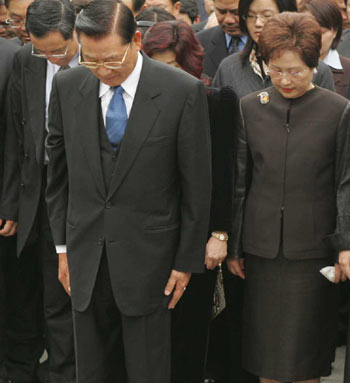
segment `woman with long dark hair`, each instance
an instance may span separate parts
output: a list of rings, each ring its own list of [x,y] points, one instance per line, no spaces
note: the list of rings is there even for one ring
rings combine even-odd
[[[240,98],[254,91],[271,86],[271,80],[266,71],[266,66],[262,59],[259,48],[259,37],[267,20],[277,14],[288,11],[291,12],[297,12],[297,5],[295,0],[245,0],[239,2],[240,30],[248,36],[246,45],[242,52],[231,55],[224,59],[221,63],[216,74],[213,84],[218,87],[227,86],[231,86],[239,98]],[[327,89],[334,90],[334,85],[332,75],[327,65],[320,61],[314,79],[315,84]]]

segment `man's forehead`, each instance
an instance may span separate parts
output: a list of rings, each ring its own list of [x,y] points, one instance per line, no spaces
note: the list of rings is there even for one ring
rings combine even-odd
[[[239,0],[215,0],[214,3],[217,8],[224,9],[229,9],[231,10],[238,9],[239,4]]]
[[[25,15],[26,11],[28,7],[33,1],[34,0],[11,0],[9,6],[9,11],[12,13],[20,15]]]

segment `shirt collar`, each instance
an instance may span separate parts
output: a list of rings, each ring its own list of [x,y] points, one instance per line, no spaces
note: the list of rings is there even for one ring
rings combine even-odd
[[[133,98],[135,97],[136,92],[140,77],[143,63],[143,58],[139,51],[137,57],[137,61],[135,66],[133,70],[130,75],[126,78],[122,84],[120,84],[123,88],[125,92]],[[109,90],[111,87],[108,85],[100,81],[99,96],[100,98],[104,96]]]
[[[73,68],[79,65],[79,54],[80,46],[79,46],[77,51],[76,53],[69,63],[70,64],[68,64],[70,68]]]
[[[231,42],[232,38],[237,38],[244,44],[246,43],[247,37],[246,35],[238,36],[232,36],[226,33],[225,32],[226,45],[227,49],[229,47]]]
[[[324,63],[333,68],[339,70],[343,70],[343,67],[340,60],[339,53],[336,51],[338,50],[330,49],[327,56],[326,57],[323,61],[324,61]]]

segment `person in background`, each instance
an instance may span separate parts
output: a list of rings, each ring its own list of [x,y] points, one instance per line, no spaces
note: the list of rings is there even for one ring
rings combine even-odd
[[[76,15],[77,14],[88,5],[91,0],[72,0],[73,5],[75,10]]]
[[[181,5],[180,1],[174,0],[146,0],[146,6],[149,7],[162,7],[176,18],[178,15],[180,11]]]
[[[342,37],[337,48],[339,54],[347,58],[350,58],[350,29],[343,26],[343,32]],[[348,0],[344,0],[346,6],[346,10],[347,20],[349,20],[350,22],[350,1]]]
[[[136,17],[147,7],[145,3],[145,0],[123,0],[124,4],[130,9],[134,16],[135,17]]]
[[[241,30],[248,35],[247,43],[241,53],[232,55],[223,60],[219,67],[214,80],[214,87],[231,86],[240,98],[254,91],[265,88],[271,85],[271,80],[266,71],[266,66],[260,53],[259,46],[259,38],[267,20],[278,14],[286,11],[297,12],[296,0],[247,0],[239,3],[240,25]],[[314,80],[315,84],[334,91],[333,75],[327,65],[320,61]]]
[[[214,1],[212,0],[204,0],[203,5],[204,3],[204,7],[205,13],[206,11],[205,17],[201,16],[201,21],[197,24],[192,25],[192,28],[195,33],[202,31],[202,30],[211,28],[217,26],[218,24],[215,12]]]
[[[230,225],[231,197],[232,155],[233,137],[237,121],[238,107],[237,99],[230,89],[215,89],[207,86],[207,94],[209,109],[212,150],[212,168],[213,184],[211,210],[211,218],[208,230],[208,240],[206,250],[206,269],[204,274],[194,274],[182,299],[172,313],[172,383],[202,383],[204,378],[210,320],[212,315],[213,295],[217,277],[218,265],[226,258],[228,231]],[[204,51],[190,27],[183,21],[157,23],[149,29],[143,41],[143,49],[146,54],[154,59],[183,70],[198,78],[202,78],[207,85],[207,78],[202,74]]]
[[[185,22],[190,25],[194,25],[199,23],[200,22],[200,18],[199,11],[196,0],[182,0],[180,1],[181,5],[180,12],[176,18]]]
[[[137,30],[141,32],[143,38],[149,28],[153,25],[159,22],[176,20],[175,17],[163,8],[161,7],[148,7],[142,11],[136,18]]]
[[[239,26],[239,21],[238,10],[239,0],[214,0],[215,13],[219,25],[215,27],[201,31],[197,35],[204,49],[205,54],[204,61],[204,73],[213,79],[217,70],[217,69],[223,59],[228,56],[243,49],[246,41],[246,37],[242,33]]]
[[[7,9],[5,5],[4,0],[0,0],[0,38],[8,38],[8,31],[9,29],[7,24],[8,14]]]
[[[5,4],[8,11],[9,16],[8,23],[8,28],[12,29],[16,33],[17,37],[14,39],[12,41],[21,46],[29,42],[30,42],[30,37],[26,30],[25,24],[26,20],[26,14],[28,6],[34,1],[32,0],[5,0]]]
[[[337,50],[336,50],[342,35],[342,17],[338,5],[332,0],[310,0],[299,10],[302,12],[308,12],[313,15],[321,27],[322,37],[322,45],[320,55],[320,59],[329,66],[333,74],[334,83],[336,92],[345,97],[350,98],[349,90],[350,76],[350,59],[340,56]]]
[[[259,47],[273,86],[250,94],[241,100],[241,123],[235,146],[235,175],[232,236],[229,248],[228,270],[246,281],[243,322],[243,365],[249,371],[259,376],[261,383],[276,382],[297,382],[320,383],[320,376],[331,375],[337,329],[337,286],[329,281],[320,273],[321,268],[335,265],[335,284],[346,278],[336,260],[337,255],[350,248],[348,216],[343,220],[344,211],[350,210],[345,204],[349,198],[349,142],[350,105],[344,97],[313,84],[314,70],[318,64],[321,46],[321,32],[318,24],[310,14],[287,12],[270,17],[259,37]]]

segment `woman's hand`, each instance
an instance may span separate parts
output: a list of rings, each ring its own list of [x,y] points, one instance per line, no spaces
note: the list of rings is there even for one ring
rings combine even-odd
[[[348,250],[344,251],[339,252],[339,268],[341,269],[342,275],[344,275],[345,280],[346,278],[350,279],[350,251]],[[337,272],[337,267],[336,270]]]
[[[244,260],[243,258],[239,259],[231,259],[231,258],[226,260],[228,269],[231,273],[235,275],[241,277],[239,278],[245,279],[244,266]]]

